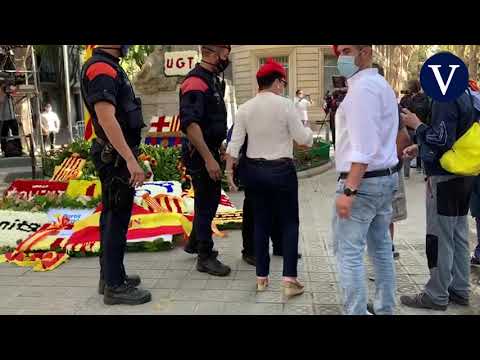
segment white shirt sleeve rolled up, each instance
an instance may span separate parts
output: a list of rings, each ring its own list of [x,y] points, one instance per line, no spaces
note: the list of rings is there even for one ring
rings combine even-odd
[[[244,112],[239,109],[238,113],[237,113],[233,129],[232,136],[227,148],[227,153],[234,158],[238,158],[240,149],[244,143],[246,135],[246,132],[244,120]]]
[[[290,133],[293,138],[299,145],[303,145],[312,146],[313,142],[313,133],[311,129],[306,127],[302,124],[301,120],[303,120],[298,117],[298,113],[294,105],[287,107],[287,121],[288,129]]]

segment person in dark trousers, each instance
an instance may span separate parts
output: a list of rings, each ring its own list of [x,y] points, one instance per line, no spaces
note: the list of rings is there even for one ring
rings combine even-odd
[[[242,216],[242,243],[243,247],[242,252],[242,259],[247,263],[255,267],[256,263],[254,248],[254,217],[252,201],[248,190],[244,189],[244,196]],[[283,256],[281,235],[280,230],[280,224],[278,224],[278,216],[274,215],[272,223],[270,238],[272,240],[273,256]],[[242,176],[241,171],[244,167],[244,161],[246,157],[246,152],[248,144],[248,137],[247,135],[244,144],[241,148],[239,154],[238,166],[235,167],[234,172],[234,179],[238,187],[238,181]],[[233,129],[232,125],[227,135],[227,146],[230,141]],[[302,256],[299,252],[298,256],[299,260]]]
[[[421,88],[420,83],[416,78],[408,82],[406,94],[400,101],[400,107],[405,108],[417,115],[418,118],[424,123],[428,124],[431,110],[431,106],[430,101]],[[410,176],[411,159],[405,159],[404,164],[404,175],[407,180]],[[416,157],[416,168],[418,172],[421,172],[422,166],[421,156]],[[407,127],[408,132],[413,142],[415,134],[414,129]]]
[[[231,271],[230,267],[226,266],[217,259],[218,252],[213,250],[213,244],[211,224],[216,214],[221,195],[221,182],[222,174],[220,166],[220,151],[227,134],[227,112],[224,100],[225,90],[225,81],[220,79],[218,75],[226,70],[229,64],[229,54],[231,49],[229,45],[201,45],[202,61],[187,75],[180,88],[180,107],[181,129],[187,136],[188,142],[181,148],[184,153],[183,161],[191,178],[195,195],[194,210],[193,233],[184,250],[189,253],[198,253],[197,270],[216,276],[227,276]]]
[[[469,204],[474,178],[455,175],[448,172],[441,167],[440,159],[469,128],[478,115],[473,106],[473,100],[470,92],[466,91],[454,101],[448,102],[441,102],[433,101],[432,106],[431,125],[426,125],[413,113],[404,108],[402,118],[406,124],[415,130],[415,136],[418,146],[414,145],[405,149],[405,155],[412,157],[417,156],[419,147],[427,178],[426,195],[427,228],[426,241],[426,252],[430,274],[430,278],[421,293],[410,296],[401,296],[402,305],[415,308],[422,308],[445,311],[450,302],[465,306],[469,306],[470,286],[469,278],[470,272],[469,263],[468,218]]]
[[[1,149],[5,157],[16,156],[22,156],[22,146],[19,138],[9,139],[9,136],[19,137],[19,126],[16,117],[14,104],[14,100],[11,93],[15,91],[15,87],[6,85],[4,86],[0,86],[0,123]]]
[[[476,223],[477,237],[477,244],[474,250],[471,260],[471,265],[474,267],[480,267],[480,175],[475,178],[475,182],[473,188],[470,204],[470,209],[472,217],[474,218]]]
[[[281,96],[286,85],[286,72],[283,66],[269,58],[256,74],[259,90],[257,95],[239,107],[231,140],[227,148],[227,158],[226,173],[230,188],[235,192],[236,186],[233,180],[233,165],[239,157],[240,148],[244,145],[246,135],[248,135],[248,141],[242,179],[252,201],[253,213],[257,284],[257,291],[265,291],[269,283],[269,243],[274,215],[278,216],[278,228],[281,234],[284,266],[283,273],[283,292],[287,297],[302,294],[305,288],[297,279],[297,266],[299,227],[298,185],[296,170],[293,161],[293,140],[302,145],[312,146],[314,133],[308,128],[303,126],[292,101]]]
[[[102,185],[102,208],[100,220],[100,229],[101,247],[99,293],[104,295],[104,303],[108,305],[119,304],[137,305],[152,301],[150,292],[136,287],[142,282],[139,276],[126,274],[123,262],[126,245],[126,237],[130,220],[136,186],[142,186],[145,175],[137,160],[141,138],[141,130],[144,126],[140,99],[136,98],[131,84],[127,75],[119,64],[120,58],[127,54],[128,45],[101,45],[93,50],[93,55],[83,66],[81,76],[81,93],[86,106],[92,116],[93,126],[97,137],[92,142],[91,155]]]

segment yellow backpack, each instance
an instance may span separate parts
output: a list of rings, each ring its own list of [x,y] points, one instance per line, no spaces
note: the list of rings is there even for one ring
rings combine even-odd
[[[478,120],[474,119],[472,124],[465,134],[464,134],[456,141],[451,149],[444,153],[440,160],[441,166],[447,171],[456,175],[469,176],[476,176],[480,174],[480,124]],[[469,92],[473,107],[473,100],[470,91]]]

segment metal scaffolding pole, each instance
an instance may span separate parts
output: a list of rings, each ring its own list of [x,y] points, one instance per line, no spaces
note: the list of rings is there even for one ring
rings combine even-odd
[[[73,142],[73,128],[71,112],[71,107],[70,84],[70,78],[69,73],[68,58],[67,45],[62,45],[63,51],[64,72],[65,84],[66,103],[67,111],[67,117],[69,134],[70,142]]]
[[[45,152],[44,144],[42,140],[40,121],[41,108],[40,101],[40,93],[38,73],[35,51],[32,44],[31,49],[32,67],[34,83],[35,91],[35,113],[36,125],[32,132],[36,132],[36,138],[38,139],[40,146],[42,159]],[[32,139],[34,138],[32,135]]]

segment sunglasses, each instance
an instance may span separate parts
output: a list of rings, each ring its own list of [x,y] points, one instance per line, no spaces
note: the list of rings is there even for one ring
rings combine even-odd
[[[282,79],[280,79],[280,83],[281,81],[285,87],[289,84],[288,83],[286,80]]]

